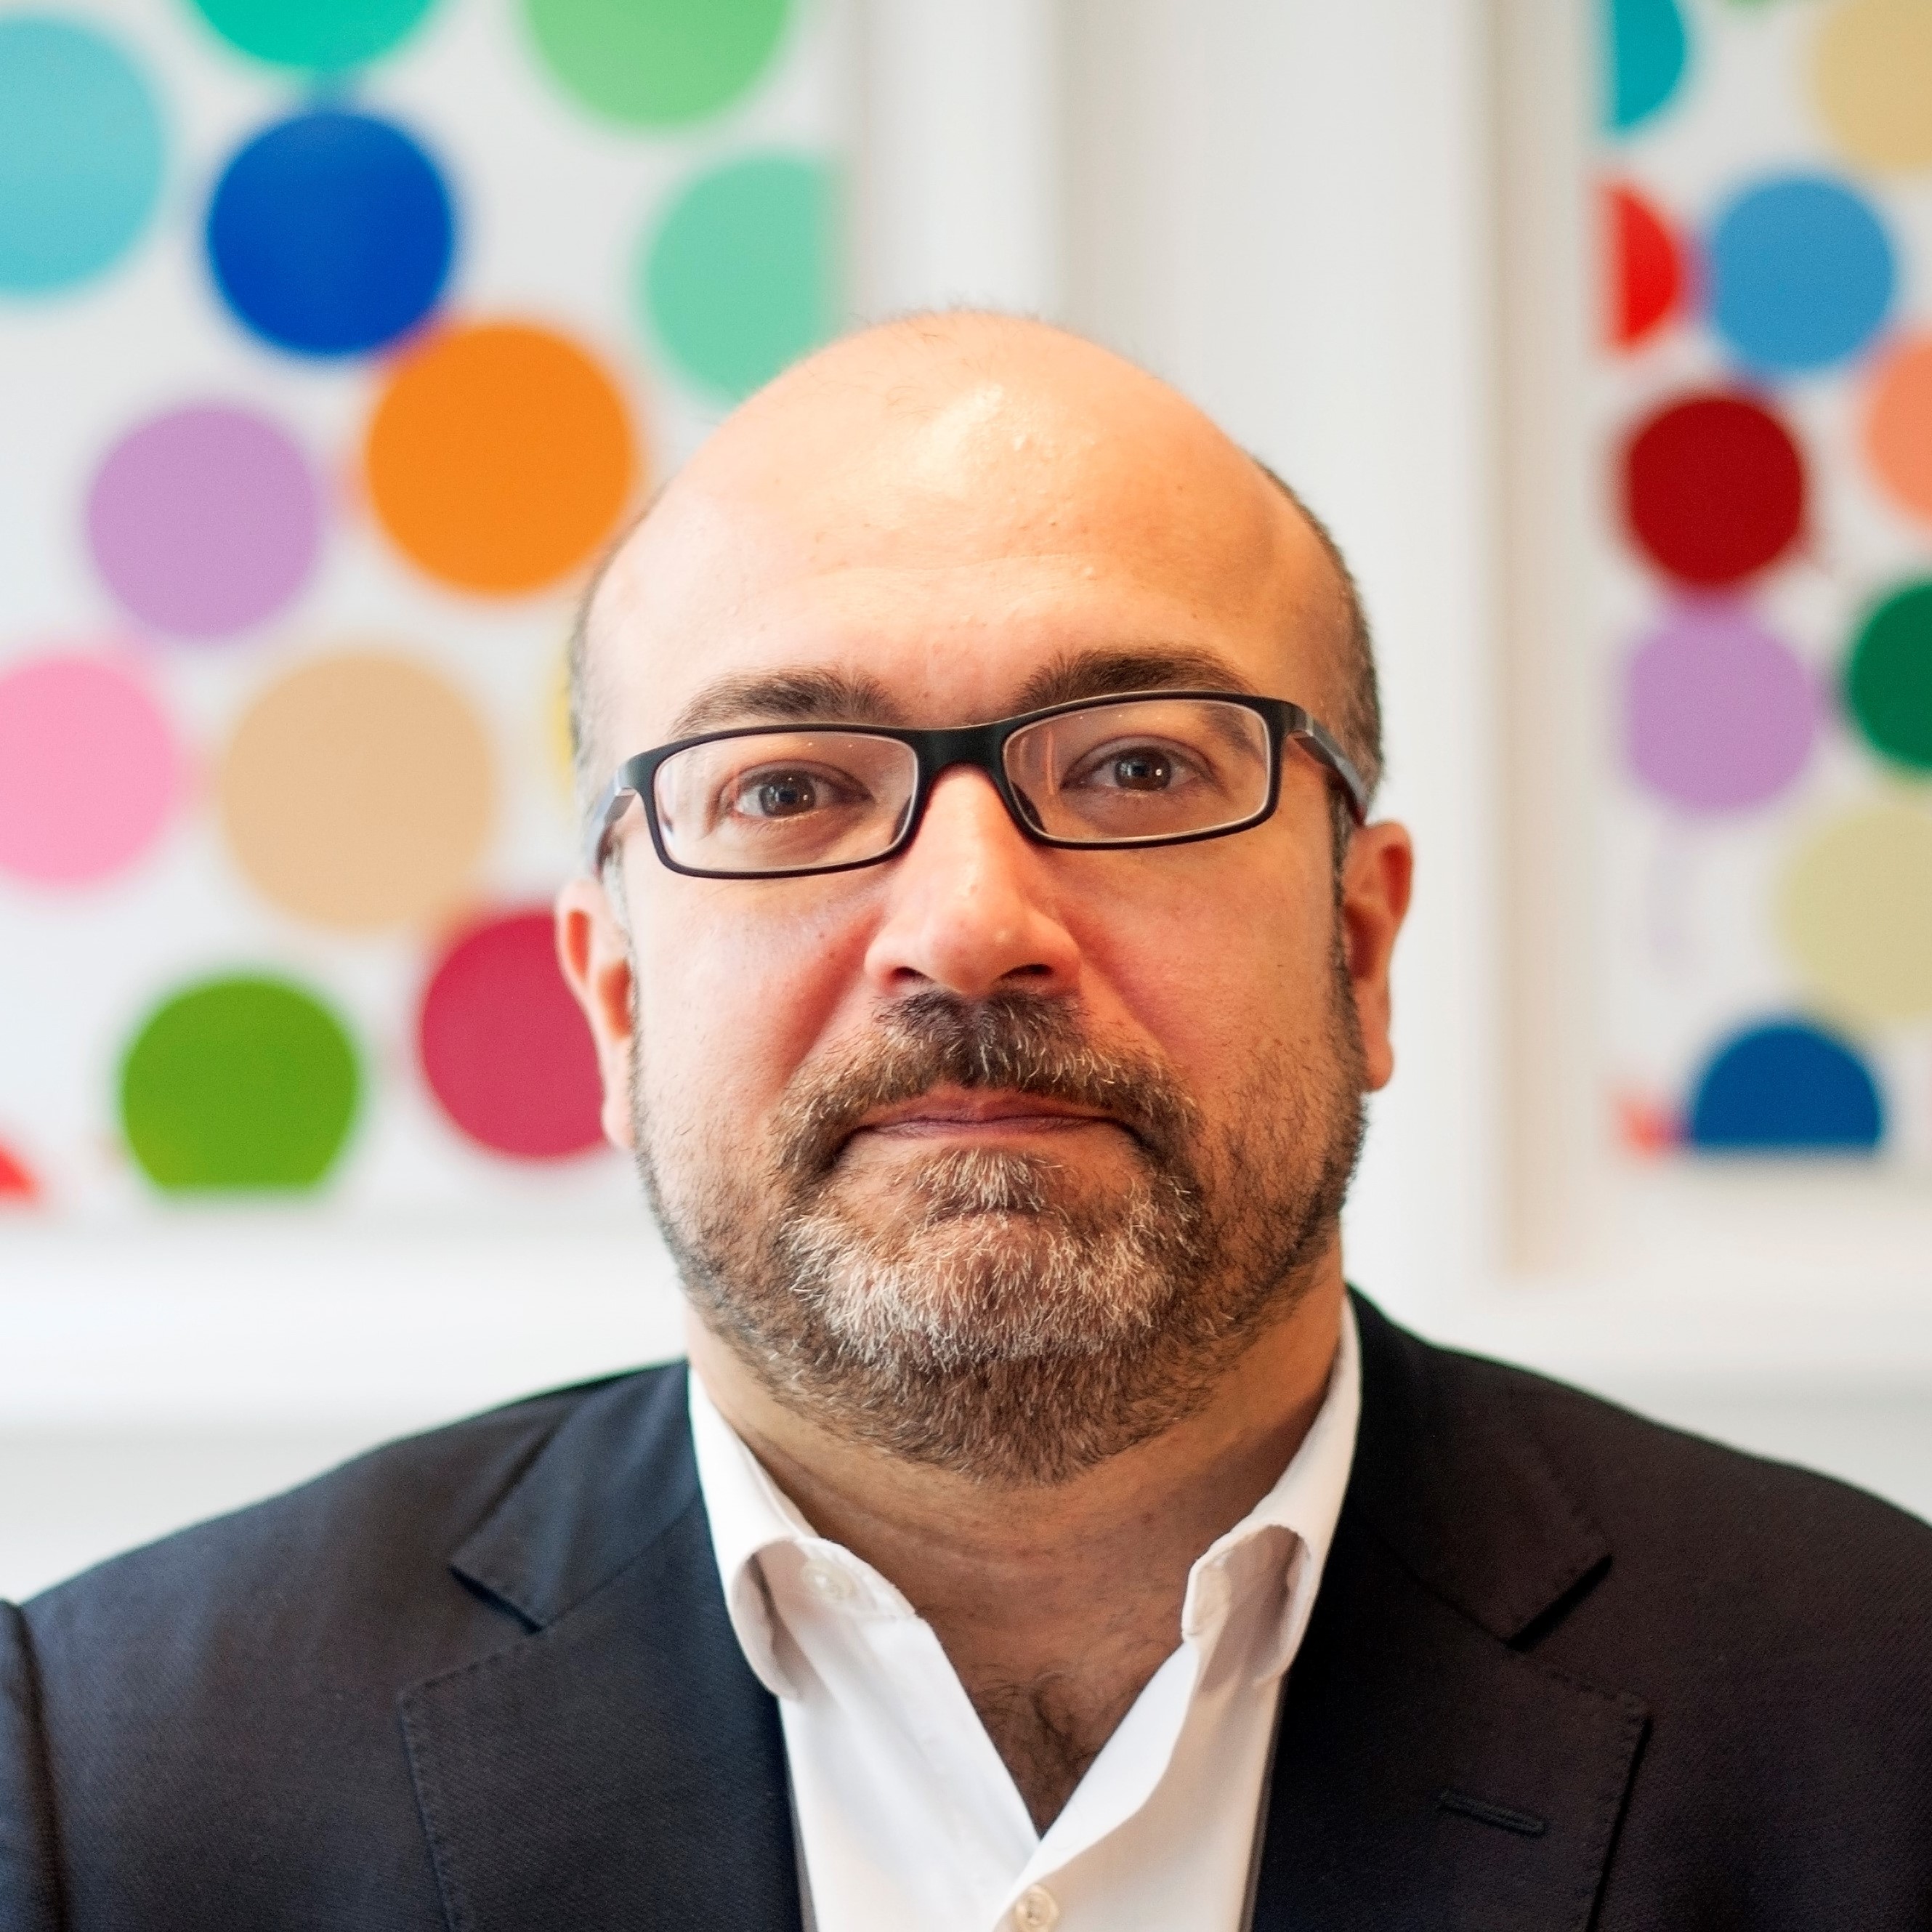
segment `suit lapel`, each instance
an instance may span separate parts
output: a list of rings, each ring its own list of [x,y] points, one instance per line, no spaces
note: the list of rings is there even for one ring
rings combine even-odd
[[[800,1918],[782,1727],[776,1703],[745,1665],[724,1605],[692,1462],[681,1372],[617,1387],[586,1402],[453,1561],[458,1576],[518,1617],[527,1633],[480,1661],[411,1688],[400,1704],[417,1791],[452,1932],[715,1927],[736,1932],[797,1932]]]
[[[1506,1384],[1480,1368],[1428,1352],[1358,1303],[1364,1344],[1364,1422],[1351,1487],[1307,1637],[1287,1684],[1252,1924],[1258,1932],[1390,1927],[1582,1931],[1589,1922],[1648,1719],[1642,1703],[1626,1693],[1568,1678],[1529,1654],[1534,1635],[1589,1588],[1610,1558],[1602,1536],[1571,1502],[1533,1438],[1507,1412]]]

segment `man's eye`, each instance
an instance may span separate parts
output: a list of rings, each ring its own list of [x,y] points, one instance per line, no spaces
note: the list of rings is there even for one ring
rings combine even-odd
[[[1172,789],[1187,777],[1190,767],[1166,750],[1151,745],[1112,748],[1089,756],[1071,776],[1069,788],[1082,787],[1135,793],[1160,793]]]
[[[821,802],[822,789],[818,779],[805,772],[777,772],[760,775],[740,788],[736,808],[747,816],[766,818],[791,818],[813,811]]]

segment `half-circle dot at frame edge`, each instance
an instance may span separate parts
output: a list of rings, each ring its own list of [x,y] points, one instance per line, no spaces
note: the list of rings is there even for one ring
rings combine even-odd
[[[122,1063],[119,1094],[121,1125],[130,1151],[150,1181],[166,1192],[286,1191],[310,1189],[326,1177],[341,1153],[356,1117],[362,1081],[349,1029],[322,998],[308,988],[274,976],[240,974],[209,978],[179,988],[161,1000],[141,1022]]]
[[[1646,339],[1678,313],[1684,303],[1689,277],[1683,240],[1650,201],[1627,184],[1612,182],[1604,189],[1604,218],[1609,250],[1610,340],[1618,349],[1630,349]]]
[[[1721,208],[1704,244],[1707,313],[1712,328],[1740,366],[1760,375],[1778,377],[1823,370],[1858,355],[1876,336],[1890,314],[1899,280],[1895,252],[1885,225],[1865,196],[1849,182],[1821,174],[1779,175],[1750,183]]]
[[[1903,338],[1878,359],[1864,404],[1864,446],[1874,473],[1892,501],[1924,523],[1932,524],[1932,337],[1921,334]]]
[[[1677,0],[1597,0],[1604,83],[1603,117],[1612,132],[1626,133],[1648,119],[1672,99],[1683,82],[1690,52],[1685,20]]]
[[[642,320],[673,364],[698,389],[723,404],[740,401],[835,333],[841,312],[837,180],[827,163],[804,154],[766,153],[742,157],[699,176],[679,192],[651,236],[642,259],[638,294]]]
[[[418,324],[440,299],[452,265],[456,229],[450,194],[434,160],[413,136],[388,121],[328,104],[301,112],[262,130],[244,144],[225,166],[210,205],[206,236],[211,271],[225,302],[244,327],[274,346],[297,354],[323,358],[362,353],[388,344]]]
[[[165,168],[165,144],[160,112],[148,80],[118,42],[91,27],[34,11],[0,18],[0,295],[44,295],[68,289],[108,269],[125,255],[147,226],[159,200]]]
[[[297,666],[260,692],[236,727],[219,770],[218,806],[228,847],[244,876],[271,902],[297,919],[327,929],[365,933],[432,922],[464,900],[492,830],[497,783],[488,728],[464,692],[425,664],[393,651],[364,648],[338,650]]]
[[[1790,431],[1761,400],[1743,395],[1703,391],[1678,397],[1639,423],[1626,442],[1621,468],[1626,525],[1639,548],[1666,574],[1696,589],[1715,589],[1740,583],[1775,563],[1796,542],[1805,524],[1806,485],[1804,460]]]
[[[154,843],[170,820],[187,788],[187,764],[166,714],[128,652],[88,650],[46,652],[0,670],[0,872],[46,886],[76,886],[103,879],[134,862]]]
[[[1907,584],[1883,598],[1864,619],[1845,666],[1844,691],[1846,708],[1868,742],[1880,754],[1919,778],[1932,773],[1932,580]]]
[[[440,329],[405,352],[394,364],[370,422],[363,452],[370,498],[382,529],[401,552],[428,574],[457,589],[489,596],[518,596],[545,588],[590,560],[614,530],[638,479],[638,442],[618,382],[590,352],[556,331],[520,322],[495,320]]]
[[[196,9],[216,33],[231,46],[268,64],[330,74],[358,67],[392,50],[419,25],[436,0],[193,0]]]
[[[1868,1154],[1876,1149],[1885,1135],[1885,1111],[1878,1084],[1856,1047],[1832,1029],[1800,1018],[1779,1018],[1744,1028],[1719,1043],[1695,1080],[1688,1122],[1687,1144],[1702,1152],[1736,1154]]]
[[[437,960],[424,992],[418,1026],[418,1058],[426,1082],[447,1118],[469,1138],[493,1152],[522,1160],[548,1160],[584,1153],[600,1144],[602,1088],[595,1049],[586,1022],[562,978],[556,956],[552,917],[548,908],[526,908],[485,917],[454,934]]]
[[[1796,848],[1786,862],[1775,889],[1775,926],[1786,955],[1810,989],[1809,1005],[1850,1024],[1865,1028],[1912,1022],[1932,1015],[1932,813],[1901,799],[1881,799],[1826,820]]]
[[[524,0],[524,10],[542,63],[572,98],[600,118],[639,129],[664,130],[686,126],[718,112],[744,94],[767,68],[780,40],[790,9],[789,0]]]
[[[21,1156],[4,1143],[0,1143],[0,1208],[31,1205],[40,1200],[41,1190],[35,1176]]]
[[[1828,14],[1814,41],[1812,80],[1821,118],[1845,158],[1861,167],[1880,171],[1917,170],[1932,165],[1932,116],[1926,110],[1932,91],[1932,11],[1919,0],[1845,0]]]
[[[282,426],[256,411],[220,403],[201,403],[161,412],[124,432],[107,452],[90,484],[86,506],[86,532],[94,565],[110,594],[146,629],[171,638],[204,641],[225,639],[255,628],[280,614],[308,582],[321,544],[321,502],[317,483],[305,455]]]

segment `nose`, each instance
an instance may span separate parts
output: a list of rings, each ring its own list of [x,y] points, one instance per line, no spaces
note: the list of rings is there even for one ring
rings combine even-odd
[[[866,974],[880,990],[895,994],[932,988],[976,1000],[998,991],[1023,990],[1044,995],[1072,993],[1078,983],[1080,957],[1076,941],[1053,909],[1048,854],[1021,834],[990,780],[982,772],[962,770],[945,773],[934,787],[922,822],[911,844],[891,866],[886,913],[866,951]]]

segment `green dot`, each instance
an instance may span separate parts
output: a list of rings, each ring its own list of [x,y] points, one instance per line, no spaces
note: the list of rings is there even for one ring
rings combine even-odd
[[[354,1116],[359,1082],[354,1050],[342,1024],[310,993],[268,977],[235,976],[206,982],[174,994],[146,1019],[122,1066],[121,1102],[123,1129],[134,1156],[152,1181],[167,1190],[302,1189],[320,1181],[340,1152]]]
[[[1881,603],[1868,616],[1854,644],[1844,676],[1847,707],[1870,743],[1882,755],[1917,772],[1932,771],[1932,583],[1919,583],[1900,590]]]
[[[282,67],[332,73],[359,65],[392,49],[416,27],[435,0],[194,0],[195,5],[217,32],[232,46],[256,58]]]
[[[649,328],[677,368],[696,386],[728,403],[740,400],[832,334],[838,323],[836,196],[830,169],[813,160],[769,154],[732,163],[700,177],[678,196],[644,254],[638,297]]]
[[[561,84],[585,106],[626,125],[662,128],[686,124],[721,110],[746,90],[766,65],[784,26],[788,0],[524,0],[530,23],[543,58]]]

